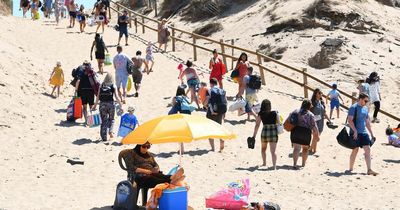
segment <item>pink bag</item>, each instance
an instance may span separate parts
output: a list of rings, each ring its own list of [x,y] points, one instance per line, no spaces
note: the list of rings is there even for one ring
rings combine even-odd
[[[223,189],[212,195],[208,198],[206,198],[206,208],[222,209],[231,210],[240,210],[241,207],[247,205],[248,201],[248,197],[250,193],[250,186],[249,179],[243,179],[228,184],[228,188],[224,189]]]

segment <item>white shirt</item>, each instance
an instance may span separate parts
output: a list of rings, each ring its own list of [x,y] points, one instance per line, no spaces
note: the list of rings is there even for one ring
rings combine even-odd
[[[379,81],[371,84],[370,83],[370,87],[369,96],[372,103],[378,101],[380,101],[379,95],[380,91],[380,83]]]

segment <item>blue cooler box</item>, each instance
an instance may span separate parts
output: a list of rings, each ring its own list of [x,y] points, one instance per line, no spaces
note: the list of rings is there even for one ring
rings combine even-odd
[[[185,187],[181,187],[171,190],[164,190],[160,199],[159,200],[159,210],[187,210],[188,204],[187,191]]]

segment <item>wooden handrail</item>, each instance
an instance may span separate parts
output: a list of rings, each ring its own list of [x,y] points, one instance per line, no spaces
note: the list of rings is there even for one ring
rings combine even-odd
[[[173,41],[173,52],[175,49],[175,42],[181,42],[193,46],[194,58],[198,57],[197,56],[196,49],[198,48],[208,52],[212,52],[212,50],[205,47],[199,45],[199,40],[205,40],[221,46],[222,49],[229,48],[242,51],[250,54],[257,58],[257,62],[249,61],[250,64],[256,66],[260,68],[260,73],[263,78],[263,84],[265,84],[265,80],[264,75],[262,70],[264,70],[275,75],[298,85],[304,88],[304,95],[307,96],[309,90],[314,91],[314,88],[310,87],[307,79],[311,79],[319,84],[332,89],[332,86],[326,82],[316,77],[305,71],[299,69],[290,65],[277,60],[273,58],[255,51],[236,46],[232,44],[225,43],[224,41],[219,41],[197,34],[180,29],[173,26],[168,27],[173,30],[172,36],[170,36]],[[147,28],[154,31],[158,31],[158,28],[149,27],[144,20],[146,20],[160,24],[160,21],[146,16],[136,12],[113,0],[110,0],[110,2],[116,4],[118,9],[110,8],[119,14],[123,14],[119,11],[119,7],[132,13],[135,17],[135,28],[137,33],[137,25],[139,24],[143,27],[142,32],[145,33],[145,28]],[[303,74],[303,83],[282,74],[263,65],[261,60],[267,60],[268,62],[272,62],[279,65],[298,73]],[[192,39],[191,42],[177,37],[177,32],[188,35]],[[383,110],[380,110],[381,113],[395,120],[400,121],[400,118],[389,113]],[[358,99],[344,91],[338,89],[338,92],[347,97],[353,101]],[[224,59],[229,58],[233,61],[238,59],[232,55],[229,55],[224,52],[219,53]],[[342,104],[341,105],[342,108],[349,109],[349,107]],[[142,20],[141,22],[137,20],[139,16]]]

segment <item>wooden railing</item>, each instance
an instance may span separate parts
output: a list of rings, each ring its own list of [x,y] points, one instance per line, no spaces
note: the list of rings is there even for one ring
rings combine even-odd
[[[309,74],[305,68],[299,69],[260,53],[256,51],[251,50],[236,46],[232,44],[225,43],[222,39],[218,41],[207,37],[180,29],[173,26],[168,26],[171,31],[172,51],[175,51],[177,42],[181,42],[189,45],[193,47],[193,58],[195,62],[197,59],[197,48],[211,53],[213,50],[199,44],[199,40],[210,42],[219,45],[221,49],[220,55],[221,55],[225,64],[227,64],[227,58],[232,59],[232,62],[238,59],[233,54],[234,50],[236,50],[247,53],[256,59],[255,61],[249,61],[251,65],[258,67],[263,86],[266,84],[264,71],[268,72],[300,86],[303,87],[304,93],[304,98],[309,98],[308,91],[314,91],[314,88],[309,85],[309,79],[320,85],[324,86],[328,88],[332,88],[331,85],[313,75]],[[135,16],[129,20],[134,22],[135,32],[138,33],[138,28],[142,28],[142,33],[145,33],[147,29],[157,32],[160,21],[157,20],[138,13],[126,7],[115,1],[111,0],[116,8],[110,7],[120,15],[122,9],[128,11],[129,17]],[[302,78],[301,82],[292,77],[290,77],[268,67],[263,64],[263,60],[278,65],[287,70],[301,74]],[[357,93],[348,94],[347,92],[337,89],[344,96],[348,98],[354,103],[357,99]],[[380,112],[385,115],[399,122],[400,118],[389,113],[381,109]],[[178,33],[188,36],[189,41],[177,36]],[[232,54],[227,54],[226,48],[232,48]],[[348,109],[348,106],[341,104],[341,107]],[[153,27],[149,26],[151,24],[156,24]],[[132,25],[130,22],[129,24],[130,28]]]

